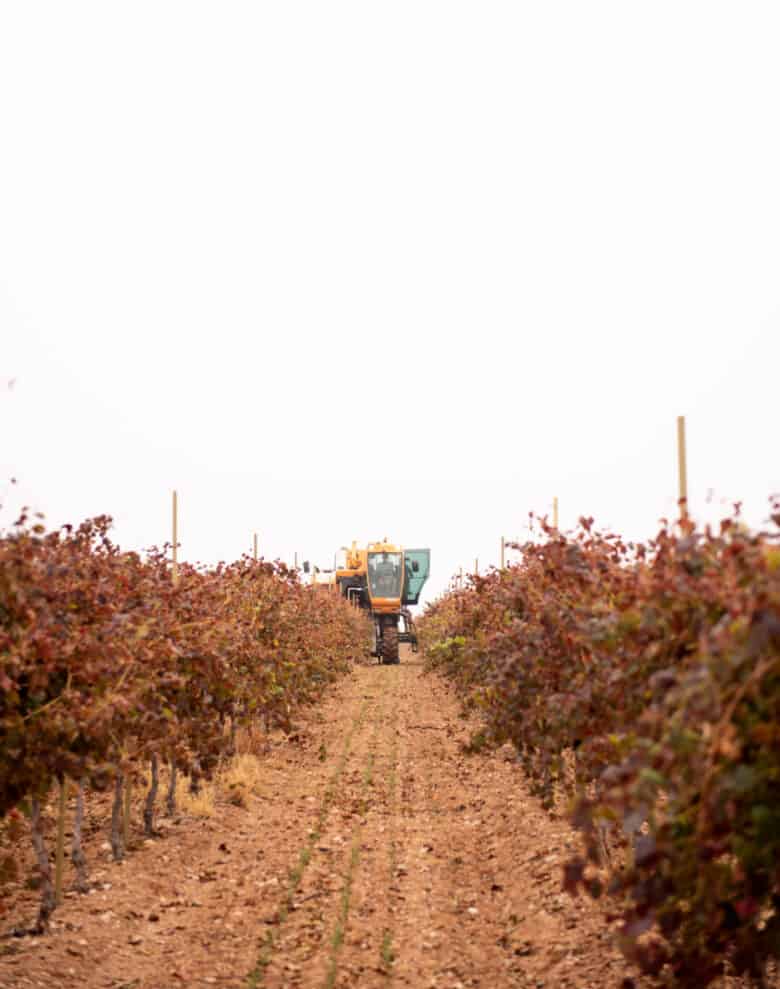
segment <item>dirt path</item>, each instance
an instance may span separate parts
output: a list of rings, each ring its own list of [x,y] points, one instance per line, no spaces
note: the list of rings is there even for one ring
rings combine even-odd
[[[503,754],[467,756],[460,749],[469,732],[448,689],[407,653],[399,667],[359,667],[303,725],[296,737],[274,746],[261,765],[261,775],[246,809],[221,803],[210,821],[168,823],[159,839],[146,843],[121,866],[108,862],[105,853],[96,874],[103,887],[86,897],[68,896],[50,937],[3,942],[0,987],[79,986],[107,989],[167,989],[178,986],[330,988],[334,987],[596,987],[618,984],[624,971],[592,906],[571,899],[560,892],[560,865],[574,839],[565,822],[551,819],[524,790],[517,765]]]

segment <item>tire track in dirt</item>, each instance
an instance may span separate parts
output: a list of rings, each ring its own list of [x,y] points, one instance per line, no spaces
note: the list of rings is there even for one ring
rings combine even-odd
[[[385,711],[393,707],[395,691],[392,679],[380,675],[389,668],[357,669],[356,675],[363,683],[369,706],[365,717],[365,730],[355,742],[351,771],[346,774],[332,814],[316,845],[315,860],[299,890],[297,908],[273,966],[269,966],[266,984],[269,989],[285,986],[330,989],[338,983],[341,958],[346,936],[353,937],[355,918],[364,909],[354,886],[368,859],[376,852],[373,843],[365,839],[372,821],[384,803],[384,778],[386,774],[388,734]]]
[[[363,836],[368,824],[367,817],[376,812],[370,793],[375,783],[375,775],[378,736],[383,723],[384,702],[378,710],[371,747],[363,774],[360,794],[361,816],[353,826],[350,844],[350,855],[341,898],[341,907],[333,929],[331,940],[331,953],[324,985],[326,989],[333,989],[336,983],[341,953],[348,924],[354,925],[354,918],[350,913],[353,896],[353,887],[361,862],[361,852],[363,859],[372,850],[370,846],[363,847]],[[387,693],[391,693],[391,704],[394,697],[395,690],[387,691],[384,683],[379,690],[384,699]],[[359,902],[352,914],[360,915],[361,911]]]
[[[498,943],[495,894],[504,888],[498,878],[491,837],[478,814],[484,801],[460,747],[467,735],[452,697],[434,678],[421,678],[417,668],[404,705],[400,744],[401,816],[399,830],[398,885],[403,906],[399,913],[395,975],[399,984],[411,986],[508,985],[504,953]],[[424,690],[427,704],[414,703]],[[506,789],[501,795],[502,802],[509,798]]]
[[[390,734],[390,748],[388,768],[386,778],[385,838],[387,851],[387,886],[378,971],[387,975],[389,984],[393,981],[395,957],[395,915],[399,906],[394,897],[397,891],[396,882],[398,863],[398,843],[397,826],[398,804],[398,764],[399,756],[398,731],[399,717],[398,690],[396,689],[392,718],[389,728]]]
[[[349,891],[349,911],[344,913],[338,954],[334,956],[323,989],[342,986],[374,984],[378,975],[385,973],[385,985],[391,967],[388,963],[391,945],[391,920],[387,895],[387,863],[393,847],[392,817],[394,762],[396,756],[395,727],[397,722],[399,686],[402,680],[397,666],[376,669],[387,702],[377,721],[377,738],[374,750],[374,758],[365,780],[368,797],[365,816],[354,828],[352,838],[353,856],[345,890]]]
[[[349,919],[352,881],[359,864],[361,836],[369,808],[369,791],[373,783],[377,747],[386,699],[381,683],[366,681],[363,670],[357,670],[356,675],[363,685],[366,707],[361,730],[355,737],[350,754],[350,769],[341,775],[339,788],[332,801],[332,810],[310,841],[311,861],[289,901],[289,909],[284,919],[284,928],[265,964],[262,982],[250,980],[249,986],[261,985],[269,989],[309,985],[328,986],[334,983],[345,929]]]
[[[248,989],[253,989],[270,984],[267,978],[269,969],[277,952],[277,943],[290,915],[298,906],[296,901],[310,862],[326,828],[326,824],[348,761],[356,756],[352,751],[354,737],[359,731],[365,718],[367,705],[370,698],[366,697],[347,734],[341,756],[322,796],[316,821],[302,845],[297,861],[291,870],[282,901],[274,919],[275,926],[269,928],[263,940],[258,959],[248,977],[247,983]],[[292,971],[292,963],[286,962],[287,971]],[[303,896],[301,891],[301,901],[310,897]]]

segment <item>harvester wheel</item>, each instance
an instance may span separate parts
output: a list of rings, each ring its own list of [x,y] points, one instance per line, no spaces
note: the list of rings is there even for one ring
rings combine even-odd
[[[392,625],[387,625],[384,629],[382,641],[382,662],[385,664],[397,664],[400,662],[399,653],[398,629]]]

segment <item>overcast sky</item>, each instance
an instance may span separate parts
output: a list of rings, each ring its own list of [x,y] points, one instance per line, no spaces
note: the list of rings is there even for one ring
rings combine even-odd
[[[170,539],[170,490],[179,489],[182,556],[194,560],[232,559],[250,549],[254,530],[266,555],[291,560],[295,551],[324,565],[348,541],[383,538],[433,549],[429,597],[441,591],[456,568],[497,563],[500,535],[525,537],[528,511],[544,513],[558,495],[563,528],[584,512],[632,537],[650,536],[676,500],[675,418],[687,414],[691,510],[700,518],[716,517],[733,499],[743,499],[748,522],[761,524],[770,492],[780,490],[780,5],[774,2],[398,2],[14,2],[0,3],[0,479],[6,526],[22,501],[41,509],[53,525],[109,512],[122,547],[139,548]]]

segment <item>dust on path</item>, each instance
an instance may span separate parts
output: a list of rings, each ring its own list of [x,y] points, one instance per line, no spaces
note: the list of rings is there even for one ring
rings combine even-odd
[[[50,937],[9,943],[12,953],[0,957],[0,987],[78,986],[99,989],[168,989],[179,986],[315,989],[334,987],[594,987],[618,984],[624,971],[594,907],[560,892],[561,863],[576,840],[564,820],[552,819],[526,791],[517,764],[505,754],[466,756],[461,749],[470,732],[449,689],[407,652],[397,667],[357,667],[305,721],[294,739],[275,745],[262,763],[260,784],[247,809],[220,805],[213,820],[170,825],[164,838],[147,843],[121,866],[103,860],[99,872],[109,888],[66,900]]]

